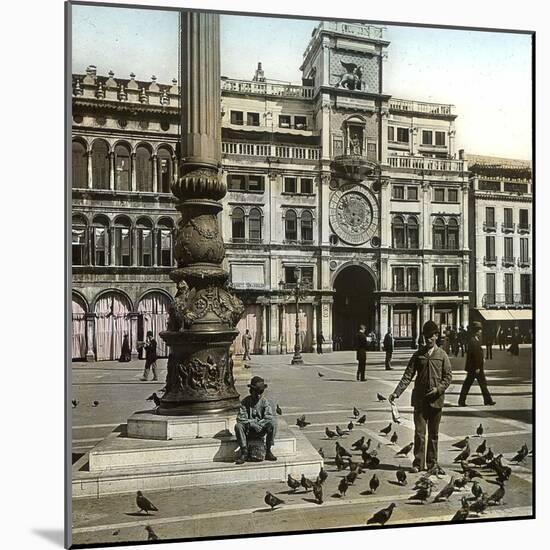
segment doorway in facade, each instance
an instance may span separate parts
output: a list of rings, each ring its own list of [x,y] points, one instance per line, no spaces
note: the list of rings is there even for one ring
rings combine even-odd
[[[374,299],[375,283],[370,273],[363,267],[353,265],[343,269],[337,276],[334,282],[334,289],[336,293],[334,297],[333,312],[333,327],[332,336],[333,340],[341,338],[342,345],[340,349],[345,350],[355,349],[355,336],[361,323],[367,327],[367,332],[378,330],[375,324],[375,308]]]

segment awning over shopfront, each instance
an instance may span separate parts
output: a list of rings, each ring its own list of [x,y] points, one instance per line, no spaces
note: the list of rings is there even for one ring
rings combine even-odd
[[[532,310],[528,309],[515,310],[511,309],[498,309],[494,310],[478,309],[478,313],[487,321],[507,321],[530,320],[532,319]]]

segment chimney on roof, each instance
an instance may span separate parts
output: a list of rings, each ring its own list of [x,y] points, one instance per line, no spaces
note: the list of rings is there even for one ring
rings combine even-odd
[[[87,75],[92,77],[96,77],[97,71],[97,67],[94,65],[89,65],[86,69],[86,73]]]
[[[261,82],[265,82],[265,78],[263,69],[262,68],[262,63],[258,61],[258,65],[253,78],[253,81]]]

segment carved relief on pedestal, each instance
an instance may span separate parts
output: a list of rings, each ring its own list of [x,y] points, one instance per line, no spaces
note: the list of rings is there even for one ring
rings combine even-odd
[[[199,262],[219,264],[223,260],[225,253],[224,245],[219,230],[216,214],[204,213],[191,218],[181,220],[178,234],[176,239],[175,252],[178,262],[186,265]]]

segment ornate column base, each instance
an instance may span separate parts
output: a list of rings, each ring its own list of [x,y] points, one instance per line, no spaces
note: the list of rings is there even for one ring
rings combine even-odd
[[[162,332],[161,336],[171,349],[168,361],[168,373],[166,381],[166,390],[158,410],[158,415],[183,416],[201,414],[217,414],[237,410],[240,404],[239,395],[234,386],[233,365],[230,348],[238,332],[234,330],[221,330],[217,331],[186,331]]]

